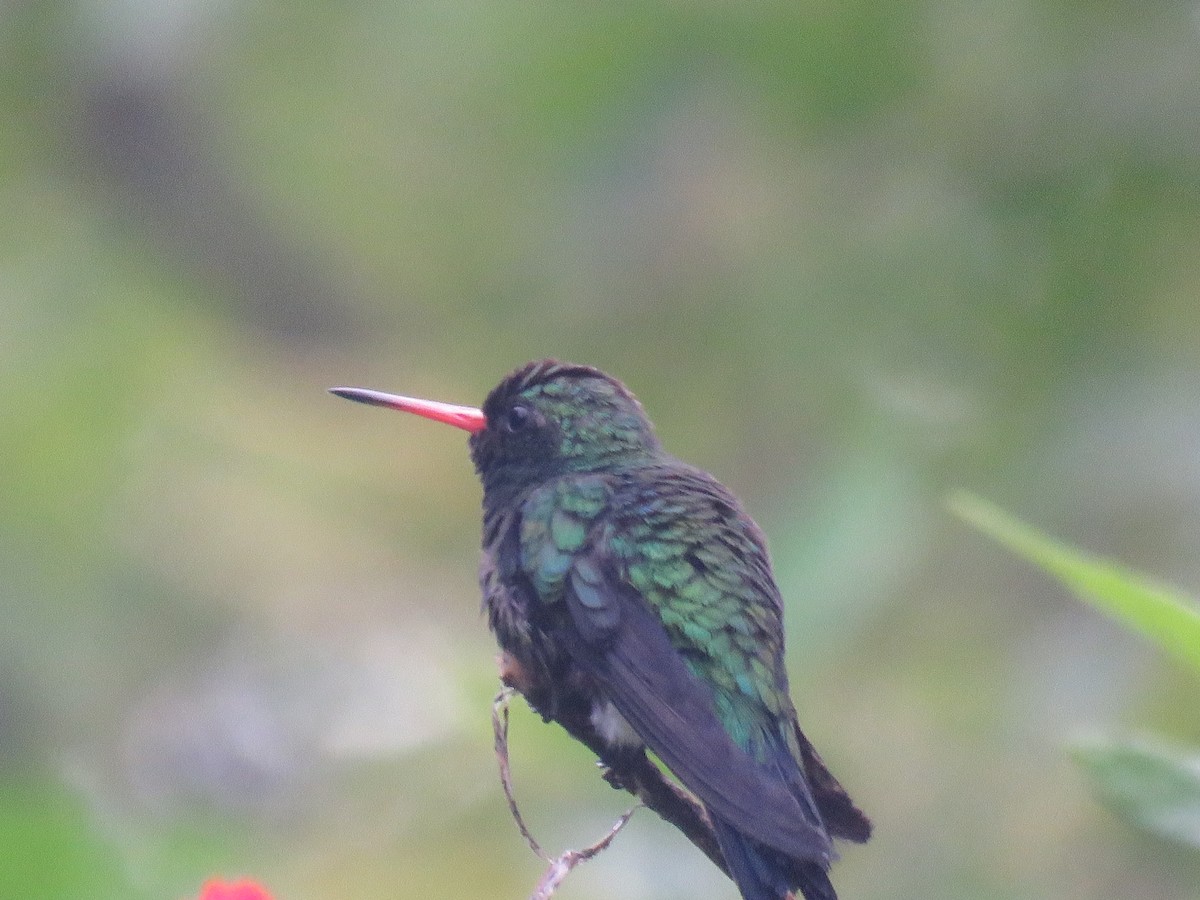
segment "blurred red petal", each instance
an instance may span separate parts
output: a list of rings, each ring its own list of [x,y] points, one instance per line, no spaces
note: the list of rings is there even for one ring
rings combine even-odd
[[[250,880],[243,880],[235,882],[227,882],[216,879],[207,882],[202,886],[199,900],[272,900],[270,894],[261,886]]]

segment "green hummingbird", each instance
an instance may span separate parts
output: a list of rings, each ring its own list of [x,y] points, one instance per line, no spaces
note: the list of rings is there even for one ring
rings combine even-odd
[[[518,687],[535,711],[602,750],[607,763],[650,749],[705,807],[729,872],[746,900],[780,900],[799,890],[807,900],[837,900],[828,875],[834,837],[864,842],[872,825],[826,768],[799,728],[784,665],[783,609],[763,534],[733,494],[714,478],[666,453],[639,402],[621,382],[595,368],[547,359],[528,363],[504,378],[479,409],[350,388],[331,389],[341,397],[418,414],[468,430],[470,453],[483,487],[483,550],[480,574],[484,611],[502,650],[505,680]]]

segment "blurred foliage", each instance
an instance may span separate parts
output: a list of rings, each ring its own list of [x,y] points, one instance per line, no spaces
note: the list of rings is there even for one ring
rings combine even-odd
[[[35,778],[23,779],[8,778],[0,801],[0,891],[6,896],[113,898],[122,897],[124,888],[119,866],[109,842],[90,825],[82,804],[58,783]]]
[[[794,694],[808,733],[877,824],[877,838],[838,862],[835,880],[845,897],[1069,898],[1194,896],[1200,865],[1191,850],[1131,833],[1098,810],[1059,745],[1065,727],[1152,729],[1200,744],[1194,681],[1089,612],[1049,600],[1046,583],[980,548],[940,512],[945,492],[965,485],[1100,553],[1185,586],[1200,584],[1200,86],[1196,5],[1182,2],[659,2],[594,4],[476,0],[78,4],[18,1],[0,6],[0,460],[0,826],[26,897],[185,898],[209,875],[253,874],[282,898],[524,897],[539,873],[509,821],[488,745],[493,646],[476,609],[477,488],[460,439],[438,428],[334,402],[323,388],[346,382],[469,403],[525,359],[548,354],[600,365],[632,385],[674,453],[713,471],[741,495],[770,536],[787,610]],[[513,717],[514,776],[533,829],[552,847],[589,841],[622,811],[581,750],[531,715]],[[671,830],[638,816],[607,853],[572,875],[563,897],[734,897],[733,890]]]
[[[1200,753],[1161,746],[1161,742],[1127,738],[1118,740],[1095,739],[1079,745],[1074,754],[1103,799],[1127,819],[1152,833],[1200,848]]]
[[[1040,533],[977,496],[961,493],[952,496],[949,507],[961,518],[1050,573],[1079,596],[1155,642],[1161,649],[1178,657],[1200,674],[1200,610],[1195,601],[1103,560],[1092,559]],[[1146,740],[1092,738],[1076,746],[1074,754],[1102,799],[1129,821],[1156,834],[1200,847],[1200,754],[1167,749]]]

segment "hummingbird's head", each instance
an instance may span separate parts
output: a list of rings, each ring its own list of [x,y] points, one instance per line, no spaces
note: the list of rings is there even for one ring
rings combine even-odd
[[[623,384],[595,368],[547,359],[529,363],[512,372],[490,392],[481,410],[355,388],[334,388],[331,392],[348,399],[410,412],[470,431],[470,454],[487,493],[519,492],[546,479],[571,472],[603,471],[647,460],[662,448],[639,402]]]
[[[622,383],[595,368],[547,359],[529,363],[515,370],[490,392],[482,408],[487,425],[472,434],[470,441],[471,456],[486,488],[502,483],[535,484],[549,477],[572,472],[602,471],[645,460],[660,451],[661,445],[639,402]]]

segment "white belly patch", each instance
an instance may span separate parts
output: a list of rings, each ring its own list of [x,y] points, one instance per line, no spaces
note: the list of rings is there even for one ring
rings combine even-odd
[[[644,743],[634,730],[609,701],[599,700],[594,703],[590,716],[590,720],[597,733],[608,746],[640,747]]]

